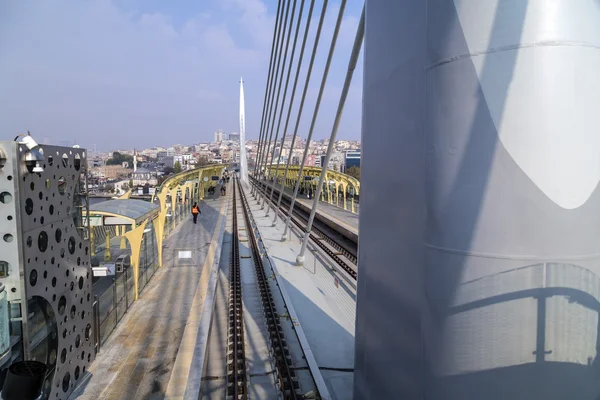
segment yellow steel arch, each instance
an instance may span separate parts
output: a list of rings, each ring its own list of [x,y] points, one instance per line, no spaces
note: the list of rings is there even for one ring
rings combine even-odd
[[[352,188],[354,195],[360,195],[360,181],[353,177],[343,173],[328,169],[326,177],[327,183],[334,181],[335,192],[343,194],[343,208],[347,210],[346,195]],[[322,172],[322,167],[304,166],[301,178],[301,182],[305,182],[310,185],[316,186]],[[277,173],[277,178],[280,182],[283,179],[287,187],[294,187],[298,178],[299,166],[290,166],[287,176],[284,176],[285,172],[285,168],[280,167]],[[333,205],[333,199],[331,191],[327,189],[327,201]],[[271,167],[269,176],[275,176],[276,167]],[[339,207],[339,196],[336,196],[335,202]],[[351,207],[353,213],[354,211],[354,202],[351,202]],[[306,180],[305,177],[310,177],[312,180]],[[321,196],[325,196],[324,192]]]
[[[161,185],[157,187],[153,195],[152,202],[158,201],[160,208],[157,237],[160,238],[159,257],[162,267],[162,242],[166,233],[165,230],[165,221],[170,210],[173,216],[175,211],[177,193],[181,189],[182,197],[184,204],[188,198],[186,195],[188,192],[191,203],[203,200],[205,188],[216,185],[216,181],[211,180],[212,175],[221,177],[227,165],[220,164],[213,164],[185,171],[171,176],[164,181]],[[171,211],[167,205],[167,196],[171,196]],[[204,177],[208,178],[205,183]]]

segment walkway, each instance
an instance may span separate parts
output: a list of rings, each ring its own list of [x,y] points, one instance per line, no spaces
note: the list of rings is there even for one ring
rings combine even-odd
[[[200,205],[202,213],[196,225],[189,219],[181,224],[165,241],[164,266],[158,270],[139,300],[135,302],[101,350],[80,387],[76,389],[71,397],[83,400],[109,399],[164,399],[168,385],[170,390],[178,389],[179,380],[170,383],[171,378],[186,378],[182,381],[186,383],[188,370],[184,368],[194,349],[184,345],[194,341],[196,337],[188,338],[197,330],[185,328],[195,323],[193,316],[199,314],[208,284],[208,279],[216,254],[220,249],[220,241],[228,197],[221,198],[217,194],[215,199],[208,199]],[[180,251],[191,252],[192,258],[181,258]],[[171,375],[177,357],[178,371]]]

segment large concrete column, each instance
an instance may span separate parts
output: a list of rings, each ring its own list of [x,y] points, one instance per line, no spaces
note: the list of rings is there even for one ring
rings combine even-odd
[[[600,254],[600,65],[600,2],[593,0],[454,0],[367,0],[365,58],[362,172],[356,350],[355,399],[397,398],[438,400],[571,399],[599,400]]]

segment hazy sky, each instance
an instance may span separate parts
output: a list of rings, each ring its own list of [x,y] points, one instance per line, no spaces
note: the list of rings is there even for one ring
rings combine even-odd
[[[29,129],[38,141],[59,144],[64,141],[77,141],[81,146],[91,148],[94,143],[99,150],[190,143],[212,140],[214,130],[221,128],[226,132],[238,131],[239,78],[243,75],[246,98],[246,122],[247,138],[258,138],[277,2],[271,0],[0,0],[0,138],[7,139]],[[329,136],[362,6],[364,0],[348,0],[345,16],[314,136],[317,140]],[[309,126],[340,3],[334,0],[330,4],[299,134],[305,137]],[[347,102],[338,138],[360,139],[362,67],[362,55]],[[317,0],[309,42],[311,48],[323,0]],[[303,83],[310,53],[306,53],[301,83]],[[296,115],[295,111],[288,131],[292,131]],[[296,101],[298,105],[302,87],[300,86]],[[306,0],[305,17],[310,3]]]

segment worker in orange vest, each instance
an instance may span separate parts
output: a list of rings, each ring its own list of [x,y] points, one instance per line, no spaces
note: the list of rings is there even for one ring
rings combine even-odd
[[[193,206],[192,205],[192,209],[193,221],[195,225],[197,222],[198,213],[199,214],[201,213],[199,207],[197,203],[195,202]]]

